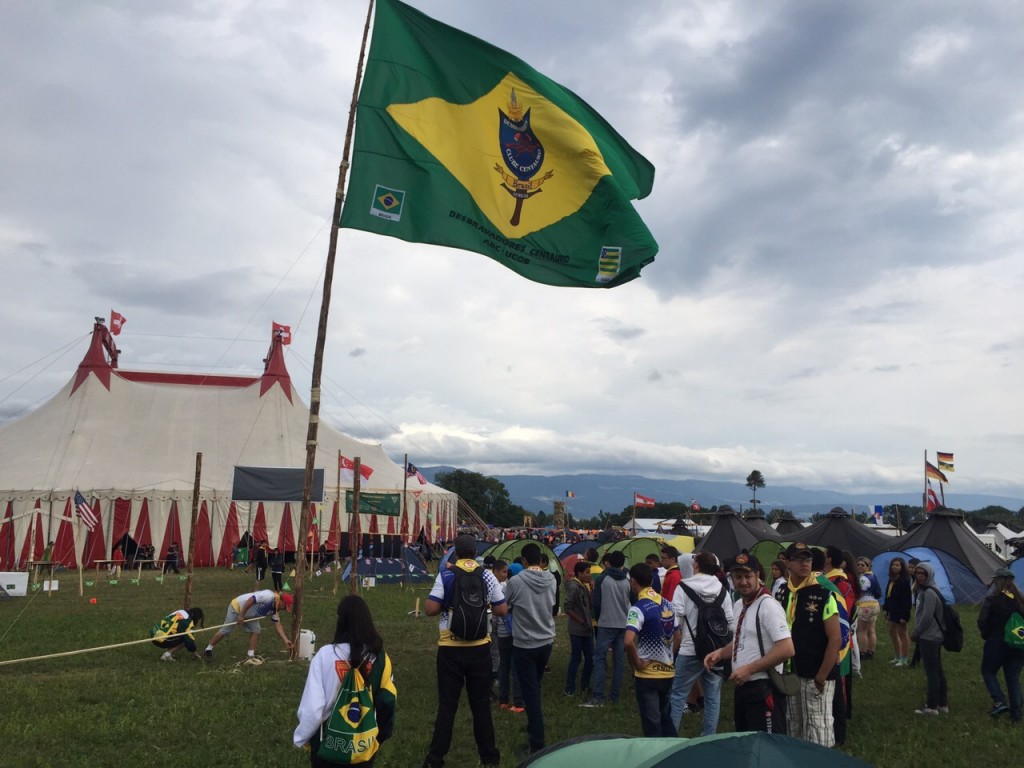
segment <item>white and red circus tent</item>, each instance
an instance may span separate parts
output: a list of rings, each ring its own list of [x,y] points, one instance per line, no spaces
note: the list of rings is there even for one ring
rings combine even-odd
[[[234,547],[245,532],[289,552],[304,538],[310,551],[325,543],[330,550],[349,528],[348,515],[338,510],[337,470],[339,453],[350,459],[357,457],[374,472],[360,487],[366,493],[403,493],[404,468],[390,459],[380,445],[360,442],[320,421],[316,467],[325,471],[325,499],[312,510],[315,522],[307,533],[298,532],[301,502],[233,502],[231,496],[234,466],[304,468],[309,410],[291,384],[279,336],[273,337],[262,376],[236,376],[133,371],[118,368],[118,352],[105,325],[97,322],[90,345],[74,377],[54,397],[32,413],[0,427],[0,570],[22,569],[29,560],[41,559],[48,542],[53,542],[52,560],[73,568],[111,557],[113,545],[127,533],[139,546],[154,546],[156,558],[163,558],[173,541],[188,554],[196,453],[203,453],[194,565],[229,565]],[[361,532],[452,539],[457,525],[457,495],[411,478],[400,516],[363,514],[360,518]],[[100,519],[91,533],[78,523],[73,498],[78,490]]]

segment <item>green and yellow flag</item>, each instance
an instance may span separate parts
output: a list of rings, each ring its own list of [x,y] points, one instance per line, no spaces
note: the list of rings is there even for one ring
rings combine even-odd
[[[625,142],[606,121],[580,98],[505,51],[432,19],[397,0],[378,0],[368,60],[358,105],[355,150],[340,226],[482,253],[533,281],[556,286],[611,287],[633,280],[654,258],[659,246],[629,201],[650,194],[655,168]]]

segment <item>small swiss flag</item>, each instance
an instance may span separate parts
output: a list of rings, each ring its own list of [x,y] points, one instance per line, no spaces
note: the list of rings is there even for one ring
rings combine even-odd
[[[124,316],[112,309],[111,311],[110,326],[110,331],[112,335],[119,335],[126,320]]]
[[[290,345],[291,341],[291,331],[290,326],[279,324],[273,321],[272,326],[272,333],[276,335],[279,331],[281,335],[281,340],[283,345]]]

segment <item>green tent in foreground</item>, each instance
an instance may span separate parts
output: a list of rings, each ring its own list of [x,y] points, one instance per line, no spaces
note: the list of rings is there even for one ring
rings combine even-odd
[[[562,768],[566,766],[586,766],[592,768],[681,768],[688,766],[722,768],[805,768],[809,766],[827,766],[831,768],[872,768],[869,764],[838,751],[789,737],[774,734],[745,732],[720,734],[696,738],[633,738],[617,736],[594,736],[562,742],[545,749],[520,764],[520,768]]]
[[[524,546],[531,543],[538,545],[542,554],[548,555],[549,561],[549,570],[564,577],[563,569],[560,561],[553,551],[543,542],[530,539],[513,539],[496,544],[484,552],[484,556],[493,556],[497,559],[502,559],[510,563],[520,554]]]

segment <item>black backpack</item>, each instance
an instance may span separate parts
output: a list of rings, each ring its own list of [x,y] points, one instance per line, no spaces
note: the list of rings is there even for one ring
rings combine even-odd
[[[950,652],[962,652],[964,641],[964,631],[959,613],[953,605],[946,603],[941,593],[936,587],[927,587],[933,590],[938,597],[940,604],[938,620],[943,633],[943,648]]]
[[[488,613],[487,588],[483,577],[484,569],[479,566],[469,573],[460,567],[453,568],[454,578],[452,587],[448,629],[455,639],[465,641],[483,640],[487,636],[489,628]]]
[[[695,646],[696,657],[701,660],[708,654],[727,645],[733,638],[723,606],[727,593],[727,588],[723,585],[717,597],[707,602],[685,583],[680,582],[679,586],[687,596],[697,607],[697,616],[696,627],[691,627],[686,619],[688,630]]]

